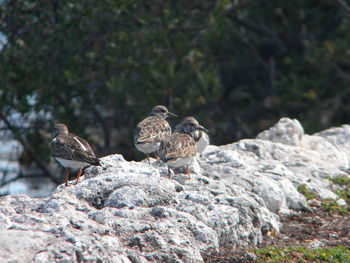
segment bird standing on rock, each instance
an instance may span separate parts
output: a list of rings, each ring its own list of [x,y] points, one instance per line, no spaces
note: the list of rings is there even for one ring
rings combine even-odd
[[[136,148],[141,152],[146,153],[147,157],[148,163],[150,163],[149,157],[149,153],[155,152],[156,157],[159,164],[159,159],[156,152],[159,148],[161,141],[165,139],[166,137],[171,135],[171,128],[169,124],[166,119],[171,116],[175,117],[178,116],[168,111],[167,107],[160,105],[156,105],[151,111],[147,117],[139,123],[137,125],[134,137],[134,143]]]
[[[190,173],[187,166],[192,162],[197,152],[196,143],[194,139],[196,131],[200,131],[209,132],[205,128],[199,125],[195,119],[190,119],[182,122],[176,126],[174,133],[163,141],[162,142],[159,149],[159,153],[160,159],[164,162],[168,164],[168,175],[170,179],[170,167],[179,167],[186,166],[186,173],[190,178]]]
[[[76,180],[76,184],[77,184],[82,173],[82,168],[91,165],[100,166],[100,161],[95,155],[93,151],[87,141],[73,134],[68,132],[68,127],[64,124],[55,124],[53,131],[53,138],[51,142],[51,154],[60,164],[66,168],[66,172],[65,185],[68,185],[69,176],[69,172],[68,168],[79,168]]]
[[[196,130],[194,133],[194,139],[196,143],[196,147],[197,151],[200,155],[201,157],[203,152],[210,143],[210,139],[208,134],[206,131],[200,130]],[[182,123],[191,122],[196,123],[197,125],[199,124],[197,120],[193,117],[185,117],[182,121]]]

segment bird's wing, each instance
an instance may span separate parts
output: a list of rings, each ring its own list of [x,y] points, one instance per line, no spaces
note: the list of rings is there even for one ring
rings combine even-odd
[[[139,123],[136,128],[134,140],[135,143],[143,143],[161,141],[167,136],[171,134],[171,129],[167,121],[154,116],[152,116],[148,117]]]
[[[74,139],[78,141],[80,142],[78,143],[81,143],[82,148],[80,148],[84,151],[87,151],[88,152],[90,156],[95,157],[95,154],[92,149],[88,142],[84,139],[77,136],[74,136]]]
[[[196,152],[195,143],[195,141],[189,135],[185,134],[175,133],[166,140],[162,142],[159,151],[159,155],[162,160],[166,162],[168,160],[174,160],[181,157],[194,157]]]
[[[69,134],[63,134],[54,138],[51,144],[51,155],[54,157],[63,158],[69,160],[73,160],[90,163],[91,164],[96,164],[99,162],[88,143],[77,136]]]

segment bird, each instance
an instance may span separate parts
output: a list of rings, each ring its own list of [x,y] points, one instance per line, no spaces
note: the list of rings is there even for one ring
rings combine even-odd
[[[134,136],[134,144],[137,149],[142,152],[146,154],[148,162],[150,164],[149,154],[154,152],[158,163],[160,162],[157,154],[161,141],[165,138],[171,135],[172,130],[169,124],[166,120],[169,117],[177,117],[177,115],[170,112],[166,107],[161,105],[158,105],[153,107],[153,108],[147,117],[143,120],[137,124]]]
[[[67,125],[60,123],[54,125],[51,143],[51,156],[59,162],[63,166],[66,168],[65,186],[69,185],[68,184],[69,174],[69,168],[79,168],[75,184],[78,184],[81,175],[83,171],[82,168],[90,165],[97,166],[101,166],[100,161],[95,155],[91,147],[87,141],[73,134],[68,132]]]
[[[210,143],[210,139],[208,133],[202,130],[196,130],[194,133],[194,139],[196,143],[196,147],[197,151],[200,155],[201,157],[203,152]],[[185,117],[182,121],[183,123],[186,122],[192,122],[198,124],[199,124],[197,120],[194,117],[188,116],[189,117]]]
[[[161,142],[159,150],[159,156],[162,161],[168,164],[168,176],[170,179],[171,172],[169,167],[179,167],[186,166],[185,170],[188,176],[190,177],[188,166],[193,160],[197,152],[196,143],[194,139],[196,131],[202,131],[207,132],[209,131],[202,126],[194,119],[183,121],[179,123],[176,127],[174,133]]]

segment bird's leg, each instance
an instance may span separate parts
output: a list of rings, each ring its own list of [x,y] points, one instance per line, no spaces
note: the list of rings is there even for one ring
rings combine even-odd
[[[191,179],[191,177],[190,172],[188,167],[185,168],[185,169],[187,176],[188,174],[189,179]]]
[[[168,167],[168,177],[170,180],[171,176],[171,171],[169,165]]]
[[[74,184],[78,184],[79,180],[80,177],[82,173],[82,169],[81,168],[77,174],[76,183]]]
[[[157,158],[157,164],[160,164],[160,160],[157,152],[154,153],[156,160]]]
[[[86,169],[90,167],[88,164],[87,166],[86,166],[81,169],[82,171],[81,177],[82,176],[85,174]]]
[[[150,164],[149,153],[146,154],[146,155],[148,163],[149,164]]]
[[[68,186],[69,174],[69,170],[70,169],[66,168],[65,182],[65,186]]]

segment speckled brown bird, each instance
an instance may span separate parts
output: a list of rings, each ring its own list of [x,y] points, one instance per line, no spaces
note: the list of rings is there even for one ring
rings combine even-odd
[[[68,168],[79,168],[79,171],[77,175],[76,184],[77,184],[82,173],[82,168],[90,165],[99,166],[101,162],[96,157],[93,151],[87,141],[73,134],[68,132],[68,127],[64,124],[55,124],[53,131],[53,138],[51,142],[51,156],[57,160],[60,164],[66,168],[65,186],[68,186],[69,172]]]
[[[149,153],[155,152],[156,156],[158,163],[159,161],[157,154],[161,141],[171,134],[171,128],[169,124],[166,119],[171,116],[175,117],[178,116],[168,111],[167,107],[160,105],[156,105],[151,111],[147,117],[139,123],[137,125],[134,137],[134,143],[136,148],[147,155],[148,164],[150,163],[149,158]]]
[[[159,150],[159,156],[162,161],[168,164],[168,173],[169,179],[171,174],[170,167],[179,167],[186,166],[186,172],[190,178],[190,173],[187,166],[192,162],[197,153],[196,144],[194,139],[196,131],[203,131],[208,132],[205,128],[199,125],[197,121],[183,121],[177,125],[173,134],[165,139],[161,144]]]
[[[196,130],[194,133],[194,139],[196,143],[197,152],[198,152],[201,157],[203,152],[210,143],[210,139],[208,133],[202,130]],[[196,123],[194,124],[199,125],[198,121],[193,117],[189,116],[190,117],[185,117],[182,121],[182,123],[191,122]]]

